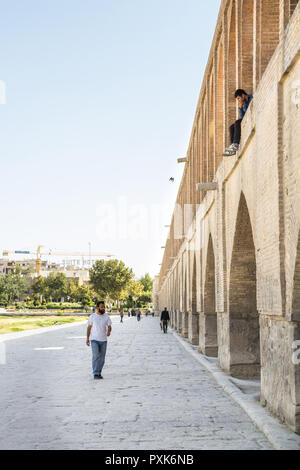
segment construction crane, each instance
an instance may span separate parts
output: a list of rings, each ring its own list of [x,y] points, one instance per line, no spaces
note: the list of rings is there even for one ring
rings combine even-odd
[[[90,256],[97,257],[106,257],[110,258],[116,255],[111,254],[101,253],[91,253],[75,252],[55,251],[51,250],[43,252],[41,252],[41,248],[45,248],[41,245],[38,245],[37,251],[19,250],[3,250],[3,256],[7,256],[10,254],[15,254],[19,255],[22,254],[36,255],[36,272],[37,276],[40,276],[41,270],[41,256],[61,256],[92,257]]]

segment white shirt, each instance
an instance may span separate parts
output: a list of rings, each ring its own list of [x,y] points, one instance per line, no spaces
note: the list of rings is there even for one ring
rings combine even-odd
[[[88,323],[88,325],[92,325],[91,333],[90,336],[90,340],[102,341],[107,341],[107,327],[111,325],[112,323],[110,317],[105,313],[101,315],[97,314],[98,313],[94,313],[89,316]]]

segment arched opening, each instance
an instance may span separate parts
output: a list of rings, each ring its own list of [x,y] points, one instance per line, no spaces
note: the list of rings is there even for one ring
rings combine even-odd
[[[175,330],[176,328],[176,314],[178,306],[178,297],[177,278],[177,270],[175,267],[174,276],[174,280],[173,284],[174,288],[174,308],[172,314],[171,321],[171,325]]]
[[[213,180],[215,172],[215,125],[214,94],[214,84],[213,86],[214,81],[212,76],[210,86],[209,114],[209,119],[208,140],[209,146],[208,169],[208,182],[214,181]]]
[[[290,17],[292,16],[300,0],[290,0]]]
[[[189,317],[189,340],[191,344],[195,345],[199,345],[199,316],[197,310],[197,289],[196,266],[196,257],[193,253],[192,260],[192,265],[191,274],[192,278],[191,287],[191,311]]]
[[[255,247],[253,239],[252,228],[246,200],[242,193],[239,205],[231,262],[229,292],[229,320],[230,364],[230,373],[236,377],[247,378],[255,378],[260,377],[260,338],[259,315],[257,310],[256,289],[256,264]]]
[[[227,83],[228,83],[227,96],[227,122],[230,126],[236,120],[237,112],[236,102],[234,98],[234,93],[237,88],[237,62],[236,39],[236,3],[237,2],[233,1],[232,6],[230,23],[229,34],[228,53],[227,74],[228,78]],[[228,145],[229,142],[229,137],[227,132],[226,137],[226,141]]]
[[[178,301],[178,286],[177,275],[178,277],[177,270],[177,266],[175,269],[174,288],[175,305],[173,314],[171,326],[176,330],[177,323],[177,319]]]
[[[253,0],[243,0],[242,9],[242,26],[241,61],[241,65],[242,69],[241,74],[241,82],[240,87],[244,89],[249,93],[253,92],[253,55],[254,48],[253,42],[254,20],[254,15]]]
[[[207,117],[207,113],[206,110],[204,114],[203,125],[203,130],[202,147],[203,151],[202,156],[203,178],[204,183],[208,182],[208,146]],[[205,110],[206,108],[206,103],[204,106]]]
[[[182,297],[183,293],[182,284],[182,273],[181,266],[178,270],[178,298],[179,302],[178,303],[178,307],[176,319],[176,329],[178,333],[181,333],[182,324],[181,317],[182,308],[183,301]]]
[[[261,32],[259,44],[260,44],[260,71],[259,80],[262,76],[279,42],[280,18],[280,0],[273,0],[272,2],[269,0],[262,0],[261,3],[260,18]]]
[[[222,153],[224,149],[224,59],[223,44],[221,44],[218,51],[218,56],[217,79],[217,88],[216,103],[217,101],[216,110],[216,161],[216,171],[222,159]]]
[[[184,277],[184,281],[183,292],[184,290],[183,296],[184,300],[183,304],[182,321],[182,337],[187,338],[188,338],[188,290],[187,275],[187,271],[185,268]]]
[[[197,174],[197,166],[196,149],[197,131],[195,130],[193,134],[191,147],[190,156],[191,157],[189,157],[191,161],[190,166],[191,171],[190,184],[191,200],[190,202],[192,206],[192,219],[193,219],[196,213],[196,196],[197,196],[196,192]]]
[[[194,134],[193,143],[193,213],[194,217],[196,215],[197,205],[197,200],[198,194],[196,188],[196,184],[200,182],[199,180],[198,169],[198,123]]]
[[[218,353],[217,324],[216,304],[215,293],[215,259],[212,238],[210,234],[207,252],[206,267],[204,291],[203,310],[200,319],[200,332],[199,345],[203,354],[213,357],[217,357]]]
[[[198,126],[198,133],[197,154],[197,169],[198,179],[197,183],[199,183],[203,182],[203,161],[202,163],[203,153],[202,145],[203,137],[203,126],[202,121],[203,123],[202,115],[199,115]],[[197,204],[200,204],[203,198],[202,193],[203,192],[198,191],[197,194]]]

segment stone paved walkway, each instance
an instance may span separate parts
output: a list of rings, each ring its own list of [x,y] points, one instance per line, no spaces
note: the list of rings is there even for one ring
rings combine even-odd
[[[239,406],[226,395],[207,370],[203,367],[185,351],[172,334],[165,335],[161,333],[158,318],[144,318],[138,323],[135,318],[126,318],[121,325],[118,318],[113,318],[113,331],[109,343],[103,381],[94,381],[91,372],[91,351],[85,344],[86,325],[75,325],[67,329],[63,329],[9,341],[6,343],[7,365],[0,365],[0,401],[1,411],[0,434],[0,449],[173,449],[272,449],[271,445]],[[65,349],[36,350],[36,348],[59,347]]]

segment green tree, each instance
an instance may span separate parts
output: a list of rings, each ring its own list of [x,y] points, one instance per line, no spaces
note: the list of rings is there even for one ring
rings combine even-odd
[[[141,296],[142,296],[144,292],[144,288],[143,284],[139,281],[131,280],[129,285],[127,289],[128,294],[134,299],[136,300]]]
[[[46,287],[45,280],[46,279],[41,276],[38,276],[38,277],[34,279],[33,284],[32,282],[31,290],[34,294],[45,295]]]
[[[128,285],[126,291],[124,291],[125,297],[127,301],[127,305],[129,308],[132,307],[137,306],[137,302],[139,302],[139,298],[144,294],[144,288],[141,282],[135,280],[131,280]]]
[[[67,284],[68,282],[67,294],[68,300],[77,302],[77,300],[78,294],[77,296],[78,288],[78,281],[73,279],[68,279]]]
[[[62,297],[67,297],[68,293],[69,286],[67,278],[64,273],[58,272],[51,272],[48,276],[44,281],[45,287],[45,295],[47,299],[50,298],[54,301],[60,301]]]
[[[9,302],[8,295],[5,288],[5,279],[4,277],[0,277],[0,306],[7,306]]]
[[[120,297],[134,276],[132,269],[125,266],[124,262],[117,260],[111,260],[107,261],[103,260],[98,260],[90,270],[90,281],[91,285],[97,294],[98,295],[106,299],[117,300],[119,308]]]
[[[15,300],[19,300],[21,296],[27,292],[29,287],[27,281],[19,274],[10,273],[0,278],[0,302],[2,305],[6,305]]]
[[[153,286],[153,280],[150,275],[151,274],[147,273],[142,277],[140,278],[139,282],[141,282],[144,288],[145,293],[146,292],[151,292],[152,294]]]
[[[148,304],[152,302],[152,296],[150,292],[146,293],[144,295],[140,296],[138,300],[143,304]]]
[[[92,300],[96,295],[90,287],[83,284],[79,286],[76,282],[72,281],[74,285],[70,296],[72,300],[76,302],[80,302],[83,306],[88,306],[92,305]]]
[[[143,304],[148,304],[152,302],[153,282],[153,280],[149,274],[150,273],[146,273],[140,280],[140,281],[144,287],[144,291],[142,295],[139,297],[138,301]]]

